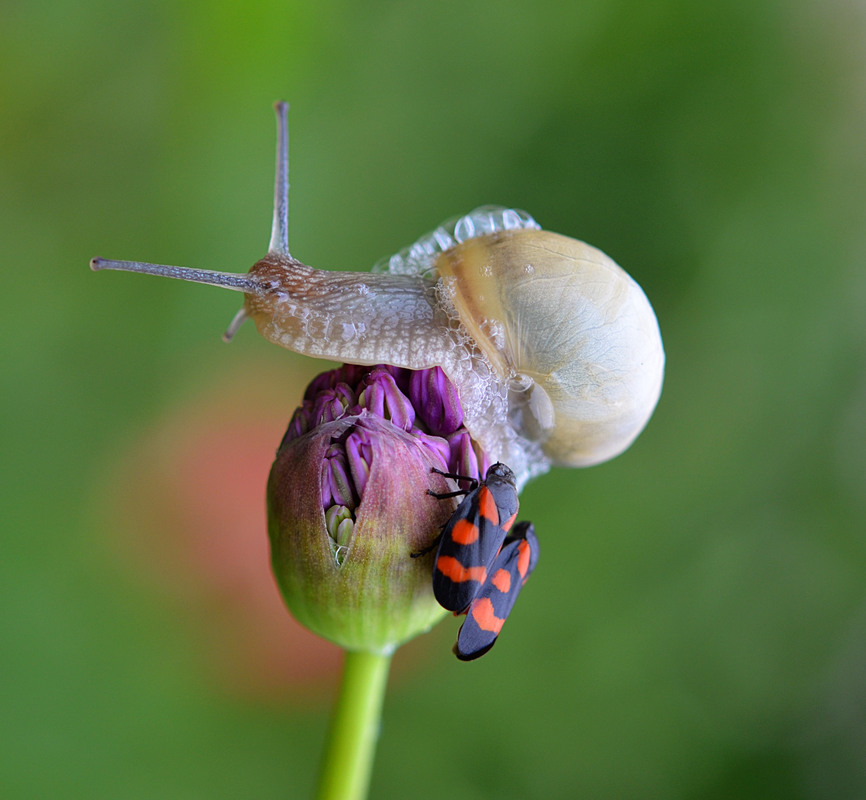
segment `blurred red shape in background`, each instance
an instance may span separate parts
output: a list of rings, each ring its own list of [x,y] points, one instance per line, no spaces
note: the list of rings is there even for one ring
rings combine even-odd
[[[313,361],[303,367],[292,361],[278,377],[271,368],[246,366],[177,405],[132,443],[109,478],[110,516],[106,528],[123,560],[183,616],[207,665],[208,675],[229,692],[255,699],[318,699],[335,684],[341,661],[341,650],[298,625],[286,610],[270,570],[265,507],[265,488],[270,466],[291,414],[313,374]]]

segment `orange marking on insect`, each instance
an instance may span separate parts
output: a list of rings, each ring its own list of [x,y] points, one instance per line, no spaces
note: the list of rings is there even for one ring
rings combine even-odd
[[[491,580],[493,584],[500,592],[505,593],[509,592],[511,585],[511,575],[506,569],[500,569],[492,576]]]
[[[489,521],[495,525],[499,525],[499,513],[493,495],[487,487],[481,487],[478,497],[479,511],[481,517]]]
[[[514,513],[509,519],[505,521],[505,523],[501,526],[504,531],[508,532],[512,526],[516,518],[517,512]]]
[[[486,567],[482,566],[478,567],[464,567],[456,558],[449,556],[439,556],[436,562],[436,569],[446,577],[455,583],[462,583],[468,581],[477,581],[482,584],[485,582],[487,575]]]
[[[529,567],[531,552],[529,544],[524,540],[519,543],[518,548],[518,561],[517,565],[518,571],[521,576],[525,580]]]
[[[498,635],[506,619],[501,619],[496,616],[493,605],[490,599],[485,596],[472,603],[471,614],[474,620],[479,627],[481,629]]]
[[[460,519],[454,525],[451,532],[451,537],[454,542],[461,545],[468,545],[477,541],[479,537],[479,527],[467,519]]]

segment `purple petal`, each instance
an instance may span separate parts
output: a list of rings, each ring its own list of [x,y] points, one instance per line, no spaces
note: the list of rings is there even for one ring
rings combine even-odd
[[[480,479],[486,472],[486,456],[480,459],[474,447],[473,442],[468,432],[464,430],[447,437],[450,450],[448,460],[448,472],[476,479]]]
[[[376,366],[364,380],[364,385],[358,396],[358,408],[365,409],[382,418],[391,421],[395,426],[404,430],[410,430],[415,420],[415,412],[409,399],[400,391],[392,374],[385,369]]]
[[[309,410],[306,403],[296,409],[291,419],[286,432],[280,446],[281,449],[286,443],[307,433],[311,428],[311,422]]]
[[[321,392],[331,388],[337,383],[339,370],[331,370],[320,374],[313,379],[307,387],[304,396],[305,400],[314,401],[317,395]]]
[[[442,437],[430,435],[423,432],[414,427],[411,432],[414,439],[437,459],[442,463],[439,468],[445,471],[451,471],[449,462],[451,449],[448,441]]]
[[[433,435],[445,436],[454,432],[462,425],[463,417],[462,408],[455,387],[439,367],[413,372],[411,376],[409,397],[420,418]]]
[[[356,426],[345,440],[345,450],[348,466],[358,498],[362,498],[369,475],[373,448],[369,432],[361,427]]]
[[[317,394],[322,391],[332,389],[340,383],[355,386],[370,368],[347,364],[335,369],[322,373],[312,380],[305,391],[304,400],[315,400]]]
[[[347,462],[346,454],[338,444],[330,447],[322,463],[322,477],[321,488],[322,504],[325,509],[335,504],[353,508],[357,506],[359,494],[352,479],[351,471]]]
[[[315,426],[339,419],[346,414],[348,409],[354,405],[356,401],[354,393],[347,384],[340,382],[334,387],[320,391],[314,399],[311,415],[311,424]]]
[[[408,397],[411,378],[413,371],[408,369],[393,367],[389,365],[382,365],[393,377],[401,393]]]

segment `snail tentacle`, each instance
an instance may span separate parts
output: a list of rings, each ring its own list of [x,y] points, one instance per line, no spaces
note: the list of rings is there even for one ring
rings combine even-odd
[[[289,107],[288,103],[280,101],[274,104],[277,120],[277,140],[274,203],[272,229],[268,253],[290,257],[288,232],[289,208],[289,170],[288,147],[288,122],[287,118]]]

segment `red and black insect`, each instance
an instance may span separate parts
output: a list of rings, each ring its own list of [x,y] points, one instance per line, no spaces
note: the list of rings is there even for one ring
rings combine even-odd
[[[520,591],[537,563],[539,549],[532,522],[521,522],[516,525],[512,536],[508,536],[490,568],[488,578],[472,601],[454,647],[454,653],[461,660],[468,661],[482,656],[493,646],[506,619],[513,607]]]
[[[456,614],[470,613],[460,632],[455,652],[463,661],[477,658],[491,648],[537,558],[537,541],[530,523],[521,523],[519,535],[508,537],[519,507],[514,474],[505,464],[497,463],[489,468],[483,481],[434,470],[446,477],[471,483],[469,488],[443,493],[427,492],[440,499],[466,495],[429,549],[412,555],[418,557],[438,546],[433,575],[433,592],[440,605]],[[505,574],[511,577],[506,583]]]

